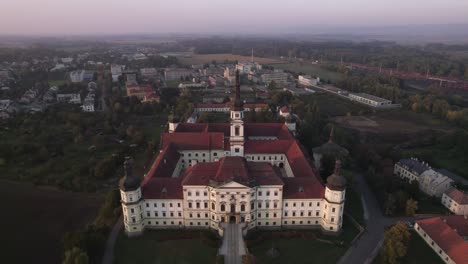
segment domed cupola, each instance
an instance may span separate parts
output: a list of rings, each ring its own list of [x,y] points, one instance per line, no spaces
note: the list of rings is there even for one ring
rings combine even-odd
[[[124,166],[124,170],[125,176],[120,180],[119,184],[119,188],[124,192],[133,191],[137,190],[140,186],[141,182],[139,178],[134,176],[133,173],[133,162],[132,158],[127,156],[125,159]]]
[[[335,164],[335,168],[334,173],[327,178],[327,185],[326,183],[327,188],[332,189],[330,190],[340,191],[344,190],[346,187],[347,181],[344,177],[340,175],[340,170],[341,164],[340,160],[337,160]]]

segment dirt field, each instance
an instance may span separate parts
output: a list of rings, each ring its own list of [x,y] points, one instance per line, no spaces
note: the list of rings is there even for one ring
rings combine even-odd
[[[246,56],[237,55],[229,54],[193,54],[191,58],[178,58],[181,62],[188,65],[196,64],[200,64],[211,63],[214,59],[218,63],[222,63],[226,60],[231,61],[250,61],[252,57]],[[285,63],[279,60],[270,58],[266,58],[254,57],[254,61],[263,64],[272,64]]]
[[[3,202],[2,210],[3,212],[0,218],[0,226],[2,226],[2,242],[0,254],[3,263],[61,263],[62,243],[62,238],[65,232],[79,229],[83,227],[95,217],[104,199],[98,195],[63,192],[54,190],[35,187],[29,184],[0,181],[0,198]]]
[[[451,130],[449,126],[441,121],[428,115],[415,113],[410,111],[401,110],[380,112],[373,115],[365,116],[343,116],[335,117],[334,121],[343,126],[361,131],[361,132],[397,134],[410,134],[419,132],[430,129],[443,132],[447,132]]]

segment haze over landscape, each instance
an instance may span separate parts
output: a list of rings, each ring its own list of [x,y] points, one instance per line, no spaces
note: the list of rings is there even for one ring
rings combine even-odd
[[[366,28],[396,26],[403,33],[406,25],[411,25],[410,30],[416,25],[459,25],[468,24],[468,1],[453,0],[441,1],[434,0],[392,1],[354,0],[306,1],[302,0],[278,1],[257,0],[217,1],[204,0],[196,1],[187,0],[171,1],[161,1],[137,0],[133,1],[113,0],[94,1],[90,0],[75,1],[46,0],[42,1],[19,0],[2,2],[2,16],[0,16],[0,34],[27,35],[36,35],[40,34],[53,35],[108,34],[145,33],[269,33],[277,34],[284,33],[326,33],[358,32],[367,33]]]
[[[468,0],[93,0],[3,0],[0,5],[0,201],[6,201],[0,222],[5,240],[0,251],[1,263],[100,264],[254,264],[351,264],[362,263],[385,264],[468,264],[468,20]]]

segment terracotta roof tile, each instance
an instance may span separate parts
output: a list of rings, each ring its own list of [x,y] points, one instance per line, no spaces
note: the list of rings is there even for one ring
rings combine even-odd
[[[442,250],[456,263],[468,263],[468,242],[464,240],[463,236],[468,236],[468,220],[463,216],[447,216],[445,217],[437,217],[416,221],[417,223]]]
[[[465,193],[461,191],[456,188],[452,188],[447,191],[444,193],[448,196],[453,200],[459,204],[468,204],[468,194]]]

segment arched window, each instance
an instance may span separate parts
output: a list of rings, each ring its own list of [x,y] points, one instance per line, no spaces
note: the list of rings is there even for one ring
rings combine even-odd
[[[241,210],[242,212],[245,211],[245,204],[241,204]]]
[[[225,210],[225,205],[223,204],[221,204],[221,211],[224,212]]]

